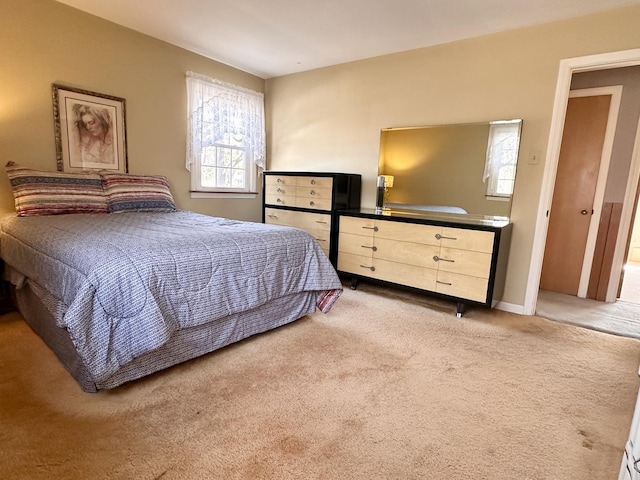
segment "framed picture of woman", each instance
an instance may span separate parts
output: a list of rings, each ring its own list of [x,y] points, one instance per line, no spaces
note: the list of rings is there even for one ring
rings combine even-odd
[[[125,99],[53,83],[52,87],[57,166],[59,171],[78,171],[95,169],[116,171],[124,173],[128,172],[125,117]]]

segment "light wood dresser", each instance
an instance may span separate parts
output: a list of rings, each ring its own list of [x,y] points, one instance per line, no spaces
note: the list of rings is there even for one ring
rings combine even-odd
[[[462,316],[467,304],[481,305],[491,307],[500,300],[503,292],[512,225],[507,219],[500,217],[386,210],[380,213],[375,210],[338,211],[338,226],[339,232],[337,266],[338,273],[352,277],[352,288],[356,288],[361,279],[372,279],[414,288],[456,301],[458,317]]]
[[[307,231],[315,237],[335,267],[337,256],[337,246],[336,211],[340,209],[356,209],[360,207],[361,189],[361,175],[357,174],[318,172],[267,171],[263,175],[263,223],[291,226]]]

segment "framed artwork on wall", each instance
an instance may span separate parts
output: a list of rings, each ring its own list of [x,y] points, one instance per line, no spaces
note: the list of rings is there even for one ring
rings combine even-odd
[[[57,167],[58,170],[68,172],[97,169],[124,173],[128,173],[125,115],[125,99],[53,83],[52,88]]]

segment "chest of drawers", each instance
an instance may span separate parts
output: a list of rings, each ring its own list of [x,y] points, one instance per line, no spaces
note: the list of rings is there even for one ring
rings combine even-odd
[[[369,278],[415,288],[456,300],[458,317],[463,314],[466,303],[479,304],[491,307],[500,299],[503,291],[511,229],[511,224],[505,221],[496,222],[464,216],[465,222],[456,221],[456,215],[404,215],[400,213],[380,215],[362,210],[349,212],[339,212],[339,239],[337,265],[338,272],[352,276],[354,289],[361,278]]]
[[[335,218],[337,210],[359,208],[361,193],[361,176],[356,174],[317,172],[266,171],[263,177],[263,223],[291,226],[305,230],[314,236],[335,266],[337,257],[337,233]]]

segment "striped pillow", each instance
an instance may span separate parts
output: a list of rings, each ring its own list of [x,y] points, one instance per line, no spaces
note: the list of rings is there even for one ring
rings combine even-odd
[[[107,200],[104,194],[100,175],[92,173],[70,173],[42,171],[21,167],[12,161],[6,164],[6,170],[13,192],[17,216],[27,216],[90,213],[108,213]]]
[[[102,183],[107,199],[109,212],[116,213],[136,211],[137,212],[168,212],[177,210],[169,188],[168,179],[163,176],[153,176],[109,173],[101,172]]]

